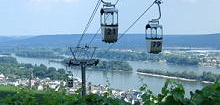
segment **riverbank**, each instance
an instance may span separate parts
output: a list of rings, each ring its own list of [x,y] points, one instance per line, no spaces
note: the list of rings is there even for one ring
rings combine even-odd
[[[143,75],[156,77],[170,79],[178,80],[191,82],[195,82],[200,81],[195,79],[190,79],[178,77],[170,76],[162,75],[149,73],[137,72],[135,72],[139,75]],[[215,82],[205,81],[201,81],[203,83],[208,84],[212,84]]]
[[[143,84],[147,84],[152,91],[156,93],[160,93],[160,90],[161,88],[164,84],[165,78],[157,78],[150,76],[145,76],[141,79],[143,79],[143,82],[139,82],[140,80],[140,76],[136,74],[136,70],[139,68],[149,67],[153,69],[164,68],[169,68],[166,70],[170,70],[172,71],[178,69],[176,68],[180,68],[182,69],[178,71],[185,70],[187,69],[185,68],[181,68],[179,65],[178,67],[171,65],[164,65],[164,63],[146,63],[137,61],[133,61],[128,63],[132,66],[133,70],[128,72],[120,71],[108,71],[108,72],[100,70],[91,70],[90,71],[89,66],[86,71],[87,77],[87,81],[90,82],[95,85],[101,84],[105,85],[104,86],[108,84],[106,81],[108,81],[110,85],[110,87],[115,89],[126,90],[133,89],[138,90],[142,83]],[[48,63],[48,61],[50,59],[47,59],[27,58],[15,56],[19,63],[29,63],[35,65],[35,64],[38,65],[43,64],[47,66],[48,67],[54,67],[57,69],[61,68],[66,69],[66,66],[61,64],[62,63],[56,63],[52,62]],[[202,88],[207,85],[200,82],[195,83],[193,82],[182,81],[181,83],[186,87],[187,87],[187,89],[186,93],[189,93],[189,91],[194,91],[197,89],[202,89]],[[79,78],[81,78],[79,67],[75,67],[77,68],[67,68],[67,69],[72,71],[73,75]],[[204,69],[202,68],[197,68],[193,67],[190,69]],[[147,82],[149,81],[154,81],[152,82]],[[159,68],[154,68],[154,67],[158,67]]]

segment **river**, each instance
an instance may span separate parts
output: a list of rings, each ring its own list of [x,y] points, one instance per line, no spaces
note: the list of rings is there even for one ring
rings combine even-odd
[[[136,74],[136,70],[139,68],[147,68],[159,70],[163,69],[164,70],[168,70],[172,71],[179,70],[185,71],[184,70],[190,71],[188,70],[196,70],[200,72],[207,70],[207,71],[212,70],[219,73],[220,71],[220,70],[215,68],[199,67],[195,66],[189,67],[184,66],[170,65],[163,63],[156,62],[156,63],[149,62],[129,61],[129,62],[133,68],[133,72],[115,71],[104,71],[86,70],[86,78],[88,83],[88,81],[96,85],[100,84],[105,85],[110,84],[110,87],[113,88],[124,90],[134,89],[138,90],[139,87],[143,84],[147,84],[150,90],[157,94],[160,93],[161,90],[166,80],[167,79],[163,78],[148,76],[140,75]],[[66,69],[66,67],[65,66],[58,63],[51,62],[50,63],[48,59],[30,58],[19,57],[15,56],[16,57],[18,62],[21,63],[29,63],[38,65],[43,64],[47,66],[48,67],[62,68]],[[189,95],[189,91],[193,91],[197,89],[200,89],[208,84],[206,84],[199,82],[195,82],[181,81],[179,80],[177,81],[184,85],[184,89],[185,88],[187,93],[185,94]],[[74,76],[79,78],[81,77],[81,73],[80,68],[76,69],[72,69]]]

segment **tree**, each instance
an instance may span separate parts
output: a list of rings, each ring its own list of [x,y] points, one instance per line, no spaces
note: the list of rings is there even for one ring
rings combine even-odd
[[[58,73],[61,74],[65,74],[65,70],[62,68],[63,69],[58,69]]]

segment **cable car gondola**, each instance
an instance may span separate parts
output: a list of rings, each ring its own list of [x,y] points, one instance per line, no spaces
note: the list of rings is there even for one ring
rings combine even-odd
[[[150,53],[157,54],[161,52],[162,51],[163,33],[163,29],[162,25],[159,24],[159,20],[161,17],[161,13],[160,6],[161,2],[160,0],[156,0],[154,3],[158,5],[159,9],[159,18],[155,19],[153,19],[150,21],[148,23],[145,27],[145,33],[147,45],[147,52]]]
[[[103,7],[100,12],[101,13],[100,18],[101,27],[102,41],[108,43],[113,43],[117,42],[118,38],[118,11],[115,7],[115,5],[108,2],[105,2],[102,0],[103,4],[104,3]]]
[[[67,75],[66,73],[67,77],[67,87],[72,88],[73,86],[73,75],[71,71],[67,71]]]

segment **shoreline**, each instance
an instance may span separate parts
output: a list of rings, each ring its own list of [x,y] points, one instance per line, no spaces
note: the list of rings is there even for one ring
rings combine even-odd
[[[194,79],[190,79],[178,77],[168,76],[164,75],[160,75],[156,74],[148,73],[136,72],[137,74],[142,75],[150,76],[163,78],[170,79],[180,80],[184,81],[193,82],[197,82],[197,81],[207,84],[212,84],[215,82],[205,81],[201,81]]]

